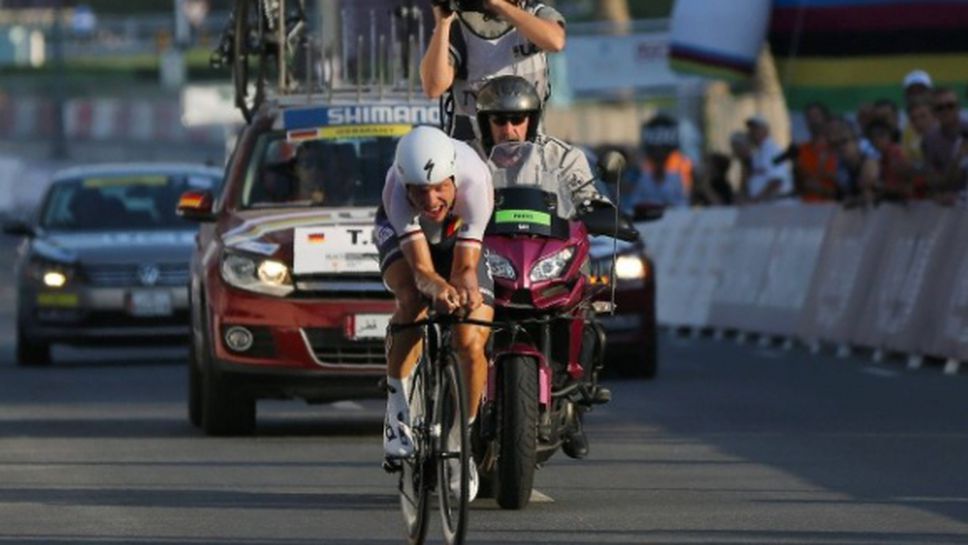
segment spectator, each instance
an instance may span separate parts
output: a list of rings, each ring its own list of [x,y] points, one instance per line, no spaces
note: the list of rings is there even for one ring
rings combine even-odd
[[[815,102],[806,106],[804,113],[810,139],[796,146],[794,173],[798,193],[804,202],[823,202],[837,200],[837,157],[835,151],[828,145],[825,135],[826,126],[830,119],[830,112],[824,104]]]
[[[782,151],[770,136],[770,130],[767,121],[762,116],[755,116],[748,119],[746,123],[750,140],[753,147],[751,158],[751,170],[747,185],[747,201],[754,203],[768,202],[793,197],[793,185],[788,164],[782,161],[778,163],[776,159],[782,155]]]
[[[881,98],[874,102],[874,115],[871,122],[878,120],[882,121],[887,124],[891,131],[892,138],[895,142],[899,142],[901,137],[899,113],[897,102],[887,98]]]
[[[641,163],[640,174],[629,194],[629,198],[622,205],[626,213],[633,214],[635,209],[641,207],[672,207],[688,205],[693,182],[693,167],[691,161],[679,151],[678,125],[676,119],[664,114],[659,114],[642,126],[641,143],[644,158]]]
[[[902,148],[908,161],[917,166],[923,165],[924,157],[921,145],[924,136],[937,127],[937,121],[932,110],[932,103],[928,97],[920,97],[911,101],[907,107],[907,123],[902,134]]]
[[[732,205],[734,199],[732,187],[729,182],[727,177],[731,162],[731,156],[714,152],[707,154],[704,158],[703,168],[693,193],[693,204],[701,206]]]
[[[873,201],[873,193],[876,187],[880,173],[878,160],[875,154],[861,147],[860,136],[853,126],[844,118],[834,118],[827,125],[827,139],[832,149],[836,150],[838,157],[838,186],[842,201],[847,205],[854,205],[862,203],[869,203]]]
[[[524,78],[534,85],[543,102],[550,96],[550,78],[546,52],[557,52],[563,49],[566,41],[565,20],[557,10],[537,0],[484,0],[483,5],[487,12],[469,11],[452,12],[440,2],[433,1],[433,9],[436,25],[420,66],[421,84],[428,97],[437,98],[449,90],[454,114],[450,131],[454,137],[467,141],[475,139],[477,89],[487,80],[498,75],[516,75]]]
[[[965,164],[968,159],[968,124],[960,119],[961,109],[957,92],[948,88],[936,88],[934,92],[934,100],[933,109],[939,123],[937,127],[925,135],[922,141],[922,149],[928,171],[928,190],[940,203],[950,205],[955,203],[958,194],[965,191]]]
[[[730,135],[730,145],[732,156],[736,161],[738,165],[738,178],[739,196],[747,195],[748,190],[748,184],[751,172],[752,152],[752,148],[747,132],[737,131]]]
[[[876,191],[881,199],[893,201],[906,201],[913,197],[913,189],[910,166],[904,157],[901,145],[893,141],[894,133],[892,128],[885,120],[877,119],[868,128],[869,139],[879,155],[879,185]]]
[[[931,91],[933,87],[933,83],[929,74],[925,70],[916,69],[908,73],[903,80],[905,107],[908,108],[912,102],[916,100],[931,99]]]

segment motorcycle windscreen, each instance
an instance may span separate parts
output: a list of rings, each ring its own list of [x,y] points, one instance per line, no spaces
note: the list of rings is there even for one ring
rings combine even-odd
[[[531,187],[509,187],[496,190],[494,212],[486,231],[488,234],[503,235],[528,234],[565,240],[569,237],[569,222],[558,215],[558,198],[556,194],[544,191],[538,187]]]

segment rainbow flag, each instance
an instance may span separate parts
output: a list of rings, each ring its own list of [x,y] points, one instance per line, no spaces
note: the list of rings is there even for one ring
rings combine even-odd
[[[902,103],[902,80],[910,70],[921,69],[930,73],[935,85],[956,86],[960,95],[968,79],[968,0],[773,0],[768,39],[790,107],[797,110],[812,100],[819,100],[838,110],[853,110],[860,102],[889,98]]]

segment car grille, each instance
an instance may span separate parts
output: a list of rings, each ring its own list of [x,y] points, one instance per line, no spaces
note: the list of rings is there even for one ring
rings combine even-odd
[[[354,299],[385,300],[392,299],[392,295],[383,284],[381,275],[298,275],[294,281],[296,289],[293,296],[300,298],[333,299]]]
[[[141,265],[135,264],[100,265],[85,265],[83,270],[87,279],[92,286],[108,287],[143,286],[147,285],[154,286],[180,286],[187,285],[189,278],[189,265],[185,263],[162,263],[156,265],[158,273],[154,283],[142,282]]]
[[[384,341],[380,340],[365,340],[357,341],[346,339],[340,328],[308,328],[304,330],[308,342],[317,360],[327,364],[352,365],[385,365]]]

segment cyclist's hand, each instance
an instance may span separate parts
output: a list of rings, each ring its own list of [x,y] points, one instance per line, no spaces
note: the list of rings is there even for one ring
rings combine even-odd
[[[457,289],[445,282],[441,282],[437,287],[433,299],[434,306],[438,313],[452,314],[461,307],[460,295]]]
[[[483,305],[483,298],[480,292],[478,283],[476,270],[469,270],[454,275],[451,280],[454,287],[458,293],[461,307],[468,311],[472,311]]]

